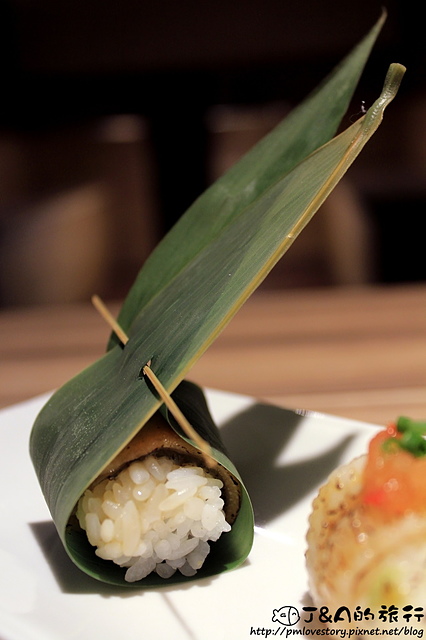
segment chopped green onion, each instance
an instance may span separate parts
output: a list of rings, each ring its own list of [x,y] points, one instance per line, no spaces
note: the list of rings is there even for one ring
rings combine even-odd
[[[398,418],[396,425],[398,432],[403,435],[399,438],[388,438],[383,444],[383,448],[389,453],[393,451],[395,446],[396,446],[410,453],[417,458],[426,455],[426,441],[424,437],[426,434],[426,422],[422,421],[415,421],[407,417],[402,416]]]

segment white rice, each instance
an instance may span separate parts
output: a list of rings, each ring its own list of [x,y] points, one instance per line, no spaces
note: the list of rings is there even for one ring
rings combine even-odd
[[[85,530],[90,544],[96,547],[95,553],[100,557],[126,568],[125,580],[129,582],[139,581],[154,571],[162,578],[168,579],[177,571],[186,576],[192,576],[201,568],[210,550],[209,541],[215,541],[232,527],[225,520],[221,492],[223,482],[207,474],[202,468],[194,466],[178,466],[170,458],[149,456],[143,460],[133,462],[114,479],[106,479],[84,493],[78,504],[77,515],[81,528]]]

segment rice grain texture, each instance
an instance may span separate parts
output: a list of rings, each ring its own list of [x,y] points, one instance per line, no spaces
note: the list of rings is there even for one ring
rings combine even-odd
[[[109,560],[126,569],[125,580],[129,582],[139,581],[154,571],[164,579],[170,578],[177,570],[186,576],[192,576],[201,568],[210,550],[209,542],[214,542],[224,533],[230,531],[231,527],[224,517],[224,501],[221,495],[222,481],[209,475],[204,469],[198,466],[179,466],[168,457],[151,455],[142,460],[134,461],[113,478],[105,478],[83,494],[78,503],[76,514],[81,528],[85,530],[90,544],[96,547],[95,552],[102,559]]]

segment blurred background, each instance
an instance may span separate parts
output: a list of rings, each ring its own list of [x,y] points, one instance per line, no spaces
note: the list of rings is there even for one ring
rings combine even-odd
[[[27,305],[86,300],[95,292],[107,300],[124,296],[148,254],[194,199],[310,92],[377,21],[383,3],[373,0],[367,3],[297,0],[172,1],[112,0],[3,0],[0,5],[2,99],[0,105],[0,308]],[[387,1],[388,18],[343,124],[347,126],[379,95],[389,63],[401,62],[408,70],[397,98],[387,110],[384,123],[322,209],[262,285],[266,288],[312,287],[426,281],[422,226],[426,197],[426,113],[425,50],[420,18],[410,2]]]

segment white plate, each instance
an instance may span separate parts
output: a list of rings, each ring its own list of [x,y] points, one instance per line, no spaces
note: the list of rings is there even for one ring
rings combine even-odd
[[[321,414],[295,412],[259,403],[250,398],[217,391],[208,391],[207,396],[214,417],[223,430],[223,439],[251,494],[256,514],[255,543],[249,558],[241,568],[213,578],[194,582],[182,587],[168,587],[155,591],[121,590],[91,579],[74,567],[62,547],[41,493],[28,453],[29,434],[34,418],[48,397],[43,396],[10,408],[0,411],[1,492],[0,497],[0,640],[69,640],[79,638],[110,640],[162,640],[167,637],[176,640],[242,640],[255,635],[266,635],[266,630],[281,632],[284,628],[273,621],[273,610],[289,605],[299,609],[309,603],[304,558],[307,523],[311,502],[319,486],[337,465],[364,451],[374,426]]]

